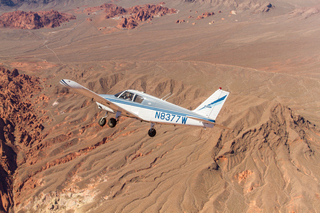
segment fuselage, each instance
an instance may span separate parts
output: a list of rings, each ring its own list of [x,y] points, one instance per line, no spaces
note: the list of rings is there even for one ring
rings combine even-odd
[[[189,110],[153,96],[147,94],[139,91],[133,90],[127,90],[114,95],[107,95],[101,94],[100,96],[112,103],[120,108],[114,110],[123,113],[129,112],[138,117],[142,120],[154,123],[168,124],[181,125],[187,125],[209,127],[213,127],[213,121],[206,118],[196,113]],[[205,123],[201,121],[190,118],[192,117],[210,121],[210,123]]]
[[[107,111],[106,115],[99,119],[98,123],[102,128],[106,123],[111,128],[115,127],[118,121],[119,116],[131,117],[143,121],[151,123],[148,133],[149,137],[153,137],[157,134],[154,125],[157,124],[186,125],[205,127],[209,127],[211,128],[215,125],[224,128],[228,128],[214,123],[225,101],[230,92],[224,91],[220,88],[217,90],[202,103],[193,111],[181,107],[140,91],[132,90],[126,90],[114,95],[101,94],[99,95],[74,81],[67,79],[61,79],[60,82],[63,86],[69,87],[96,102],[99,108]],[[108,113],[116,113],[115,118],[112,117],[107,120]]]

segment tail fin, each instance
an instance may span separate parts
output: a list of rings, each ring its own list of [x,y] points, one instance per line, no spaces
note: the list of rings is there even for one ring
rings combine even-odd
[[[221,109],[229,94],[229,92],[228,92],[220,89],[215,92],[206,100],[199,106],[194,110],[192,111],[212,120],[215,120],[219,113]]]

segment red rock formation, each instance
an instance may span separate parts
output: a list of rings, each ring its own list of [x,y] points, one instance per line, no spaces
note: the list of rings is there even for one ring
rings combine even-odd
[[[116,7],[118,6],[114,4],[110,4],[106,3],[105,4],[95,7],[90,7],[85,9],[84,12],[86,13],[90,13],[99,11],[104,10],[115,7]]]
[[[209,13],[211,12],[206,12],[201,15],[204,17],[208,17],[214,15],[214,12]]]
[[[198,16],[196,20],[199,20],[210,16],[214,15],[214,12],[209,13],[211,12],[207,12],[203,13],[203,14]]]
[[[182,19],[183,20],[178,20],[174,23],[182,23],[186,21]]]
[[[0,165],[0,211],[8,211],[13,205],[13,195],[12,191],[13,187],[13,174],[17,167],[16,158],[16,150],[15,145],[19,144],[22,147],[29,147],[31,146],[42,138],[41,133],[44,127],[38,119],[32,107],[32,102],[25,97],[32,98],[32,94],[40,91],[38,78],[25,75],[20,75],[16,69],[11,72],[1,67],[0,68],[0,154],[1,158]]]
[[[238,179],[238,183],[245,181],[248,177],[249,177],[254,173],[250,170],[246,170],[242,172],[237,174],[236,176],[235,174],[235,178]]]
[[[114,7],[106,8],[105,10],[106,14],[107,12],[106,19],[116,17],[114,16],[122,15],[127,13],[126,9],[125,9],[122,7],[121,6],[119,7],[115,5]]]
[[[205,18],[204,17],[200,15],[195,19],[198,20]]]
[[[176,10],[171,8],[172,9],[165,7],[161,7],[163,6],[159,5],[145,4],[147,5],[137,6],[133,7],[128,9],[129,12],[139,14],[137,13],[144,14],[150,14],[150,16],[154,16],[158,15],[159,16],[163,16],[167,14],[172,14],[177,12]]]
[[[68,22],[69,20],[76,19],[76,17],[72,15],[64,13],[59,13],[58,11],[50,10],[52,11],[27,12],[21,11],[17,11],[6,13],[0,16],[0,27],[6,27],[24,29],[37,29],[45,27],[52,28],[60,26],[60,24],[64,22]]]
[[[115,5],[116,4],[111,4],[105,3],[105,4],[95,7],[90,7],[85,9],[84,12],[88,13],[89,14],[93,12],[95,12],[99,11],[104,10],[105,13],[107,13],[106,18],[112,18],[119,15],[125,14],[128,12],[123,7]]]
[[[122,19],[120,23],[119,23],[117,27],[119,28],[123,28],[132,29],[136,27],[137,25],[138,27],[138,23],[136,22],[135,22],[134,18],[130,17],[129,19],[125,18]]]
[[[132,18],[134,23],[150,20],[155,16],[163,16],[167,14],[171,14],[176,13],[176,10],[171,8],[172,9],[170,9],[166,7],[162,7],[161,5],[157,5],[147,4],[145,5],[132,7],[127,9],[128,13],[132,14],[130,18],[128,19]]]
[[[138,26],[138,22],[142,22],[144,21],[151,20],[156,16],[163,16],[167,14],[177,13],[176,12],[176,10],[160,6],[165,3],[162,2],[161,4],[155,5],[152,4],[140,5],[129,8],[124,8],[120,6],[118,6],[114,4],[104,4],[100,6],[85,9],[85,12],[93,12],[101,10],[104,10],[105,13],[107,13],[106,18],[107,19],[119,16],[125,15],[128,17],[123,17],[121,21],[118,25],[119,28],[123,28],[132,29]]]

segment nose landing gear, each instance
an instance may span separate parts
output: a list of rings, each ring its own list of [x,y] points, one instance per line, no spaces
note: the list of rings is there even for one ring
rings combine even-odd
[[[156,130],[153,128],[148,130],[148,134],[150,137],[154,137],[156,134]]]
[[[149,130],[148,129],[148,134],[150,137],[154,137],[156,134],[156,130],[153,128],[155,124],[153,123],[151,123],[151,126]]]

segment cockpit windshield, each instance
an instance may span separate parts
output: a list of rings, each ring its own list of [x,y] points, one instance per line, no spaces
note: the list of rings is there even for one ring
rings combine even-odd
[[[117,97],[122,93],[124,92],[122,91],[118,93],[113,96]]]

